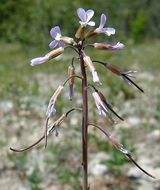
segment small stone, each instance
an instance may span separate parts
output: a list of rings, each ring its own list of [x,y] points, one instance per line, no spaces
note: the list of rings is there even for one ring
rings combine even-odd
[[[91,170],[91,173],[95,176],[99,176],[105,174],[108,170],[108,169],[105,165],[101,164],[97,164],[93,166]]]
[[[136,167],[132,167],[128,170],[127,175],[128,177],[132,178],[136,178],[137,179],[141,177],[142,176],[142,172],[137,168]]]
[[[149,134],[148,133],[148,138],[153,139],[151,140],[155,140],[160,139],[160,130],[158,129],[157,129],[153,131]]]
[[[97,176],[105,174],[108,170],[107,166],[104,164],[102,162],[108,159],[109,159],[108,155],[102,152],[100,153],[99,153],[95,155],[94,156],[91,160],[89,164],[89,171],[92,175]]]
[[[141,121],[139,117],[130,117],[129,119],[128,117],[128,122],[133,126],[138,125]]]

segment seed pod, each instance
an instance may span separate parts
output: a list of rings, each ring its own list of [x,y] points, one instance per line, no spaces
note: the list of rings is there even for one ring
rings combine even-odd
[[[111,64],[106,64],[107,69],[108,69],[112,72],[118,75],[121,75],[121,70],[117,67]]]

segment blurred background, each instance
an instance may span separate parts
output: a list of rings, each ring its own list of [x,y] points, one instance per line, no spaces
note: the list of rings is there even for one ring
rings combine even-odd
[[[141,93],[133,86],[126,85],[123,80],[98,65],[96,67],[103,85],[98,87],[112,104],[117,112],[126,120],[122,122],[115,118],[118,124],[113,127],[109,127],[105,118],[99,117],[91,96],[89,94],[90,106],[90,121],[105,126],[111,134],[127,147],[132,153],[136,161],[145,169],[160,179],[160,145],[160,132],[159,128],[160,112],[160,92],[159,88],[160,54],[160,21],[160,4],[158,0],[109,0],[105,1],[99,0],[94,1],[62,0],[57,1],[53,0],[0,0],[0,103],[0,148],[0,190],[77,190],[81,189],[81,180],[82,175],[81,168],[81,114],[77,112],[72,113],[59,131],[59,137],[51,135],[48,140],[48,147],[44,151],[44,143],[25,153],[18,154],[10,151],[9,147],[21,148],[26,147],[37,140],[42,135],[44,130],[47,105],[52,94],[67,76],[67,71],[74,53],[69,50],[62,56],[54,61],[35,67],[30,66],[30,59],[46,54],[49,50],[48,45],[52,39],[49,34],[50,29],[59,24],[63,35],[73,37],[79,25],[79,20],[76,12],[79,7],[86,9],[92,9],[96,12],[93,19],[99,26],[100,15],[104,12],[107,16],[107,26],[116,28],[116,35],[109,37],[103,35],[94,42],[109,42],[114,44],[119,41],[125,44],[124,50],[117,52],[104,52],[88,49],[87,52],[92,58],[116,65],[125,70],[138,70],[136,82],[144,89],[145,93]],[[92,190],[160,190],[160,182],[147,177],[108,143],[106,137],[98,131],[91,128],[89,132],[89,182]],[[74,101],[69,101],[67,85],[56,105],[57,109],[57,117],[73,107],[81,107],[81,89],[80,82],[76,80]],[[89,81],[93,80],[88,71]],[[76,63],[77,74],[80,68]]]

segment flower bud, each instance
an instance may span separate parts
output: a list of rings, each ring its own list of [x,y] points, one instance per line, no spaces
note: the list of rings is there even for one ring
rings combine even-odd
[[[102,101],[98,93],[97,92],[93,92],[92,95],[93,97],[98,110],[100,116],[101,115],[106,116],[106,113],[108,113],[107,108],[106,110],[105,106]]]
[[[93,82],[98,83],[100,83],[101,84],[96,70],[90,57],[85,55],[84,53],[84,60],[85,64],[89,67],[90,72],[92,73],[93,81]]]
[[[45,55],[46,56],[40,57],[38,57],[31,60],[31,66],[33,66],[37,65],[42,64],[49,61],[58,56],[64,52],[64,48],[60,47],[57,49],[53,50]]]
[[[75,68],[73,66],[69,66],[68,70],[68,74],[70,78],[71,77],[68,81],[69,85],[69,99],[72,100],[74,95],[74,77],[73,77],[75,74]]]
[[[53,59],[54,58],[58,56],[64,52],[64,48],[62,47],[60,47],[56,49],[47,54],[48,58],[48,61]]]
[[[85,37],[86,39],[90,39],[97,36],[98,34],[98,32],[94,31],[87,33]]]
[[[94,43],[93,46],[94,44],[94,48],[102,50],[106,50],[110,48],[108,47],[112,46],[110,44],[100,43]]]
[[[69,79],[68,81],[71,86],[74,82],[74,77],[71,76],[74,76],[75,74],[75,68],[73,66],[69,66],[68,69],[68,76],[72,78]]]
[[[124,48],[124,44],[123,44],[119,42],[117,44],[112,46],[112,45],[104,43],[96,43],[92,44],[94,45],[94,48],[101,50],[122,50],[120,49]]]
[[[47,117],[51,117],[53,115],[54,116],[56,112],[55,105],[56,102],[58,97],[59,96],[61,92],[64,87],[65,86],[60,85],[52,96],[49,103],[46,114],[47,115],[49,116]]]
[[[80,26],[77,31],[75,35],[76,38],[79,39],[83,37],[84,35],[84,29],[85,27],[81,25]]]
[[[89,67],[90,72],[92,72],[96,70],[90,57],[85,55],[84,56],[84,60],[85,64]]]
[[[61,38],[60,36],[60,40],[64,42],[69,45],[73,44],[74,43],[74,39],[69,37],[62,36]]]
[[[50,103],[55,104],[56,101],[61,92],[64,87],[65,86],[60,85],[52,96],[50,100]]]

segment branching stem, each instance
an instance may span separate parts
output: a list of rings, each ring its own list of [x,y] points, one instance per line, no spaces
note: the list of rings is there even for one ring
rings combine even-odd
[[[82,80],[83,78],[83,77],[76,75],[74,75],[69,77],[63,82],[63,86],[65,86],[68,81],[72,78],[78,78]]]

